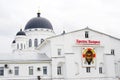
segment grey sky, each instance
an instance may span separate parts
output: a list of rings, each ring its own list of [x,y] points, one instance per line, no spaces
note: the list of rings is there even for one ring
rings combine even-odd
[[[67,32],[84,28],[87,26],[95,30],[103,32],[119,38],[120,38],[119,25],[120,27],[120,0],[0,0],[0,46],[0,52],[10,52],[11,50],[11,43],[14,38],[16,34],[19,30],[22,25],[23,30],[25,26],[28,21],[29,20],[34,17],[36,17],[36,14],[38,10],[40,8],[41,16],[46,18],[52,23],[54,30],[57,34],[61,33],[63,29]]]

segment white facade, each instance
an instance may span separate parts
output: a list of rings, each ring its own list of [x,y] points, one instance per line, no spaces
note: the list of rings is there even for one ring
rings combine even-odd
[[[79,30],[59,35],[55,35],[55,34],[52,28],[46,27],[48,28],[44,27],[37,28],[31,27],[33,28],[25,29],[24,31],[20,30],[17,34],[13,43],[12,44],[13,52],[11,53],[5,54],[1,54],[0,59],[0,80],[41,80],[38,78],[49,80],[118,80],[120,77],[120,44],[120,39],[111,36],[91,29],[90,28],[86,28]],[[31,42],[30,44],[30,40],[31,38]],[[37,39],[37,41],[34,40]],[[42,42],[40,41],[43,40]]]
[[[120,40],[109,35],[104,34],[93,30],[88,28],[87,28],[80,30],[64,34],[65,35],[60,35],[49,38],[47,38],[45,42],[40,46],[39,46],[38,50],[40,50],[40,53],[47,53],[45,54],[52,58],[52,65],[54,65],[54,67],[52,67],[52,70],[54,70],[52,75],[54,79],[55,77],[59,78],[60,77],[68,79],[69,78],[78,78],[76,79],[85,78],[102,78],[111,78],[112,80],[117,77],[119,77],[120,71],[119,73],[120,66],[118,66],[120,63],[119,64],[120,52],[120,48],[119,50],[120,44]],[[93,66],[92,64],[88,65],[84,65],[83,61],[82,56],[83,53],[85,48],[89,48],[94,49],[94,50],[96,54],[96,58],[94,59],[95,64]],[[58,77],[55,67],[59,66],[59,63],[63,68],[62,72],[63,74],[59,76]],[[85,34],[86,30],[88,33],[89,38],[85,38]],[[58,54],[58,49],[61,49],[61,55]],[[88,71],[87,73],[87,67],[90,67],[90,72]],[[49,46],[51,48],[49,52],[48,49]],[[90,44],[90,41],[93,41],[93,43],[91,42]],[[102,68],[102,71],[100,71],[101,69],[99,68]],[[79,42],[75,41],[78,40],[79,40]],[[87,40],[87,44],[86,42]]]

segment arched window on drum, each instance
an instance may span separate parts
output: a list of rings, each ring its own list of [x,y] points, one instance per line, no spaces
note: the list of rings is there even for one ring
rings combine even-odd
[[[35,39],[34,42],[34,47],[38,47],[38,39]]]
[[[19,44],[17,44],[17,49],[19,49]]]
[[[44,42],[44,39],[41,39],[41,43]]]
[[[29,47],[32,47],[32,41],[33,40],[29,39]]]
[[[23,44],[21,42],[21,51],[23,48]]]

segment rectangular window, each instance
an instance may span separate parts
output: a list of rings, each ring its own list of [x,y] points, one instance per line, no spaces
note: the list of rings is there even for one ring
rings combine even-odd
[[[85,31],[85,38],[89,38],[89,32],[87,31]]]
[[[61,66],[58,66],[57,69],[57,74],[60,75],[61,75]]]
[[[0,76],[3,76],[4,74],[4,67],[0,67]]]
[[[33,75],[33,66],[30,66],[29,69],[29,75]]]
[[[44,66],[43,69],[43,74],[46,75],[47,73],[47,66]]]
[[[102,74],[102,67],[99,67],[99,73]]]
[[[58,55],[61,55],[61,49],[58,49]]]
[[[15,73],[15,75],[19,75],[19,67],[14,67]]]
[[[115,53],[114,49],[111,49],[111,54],[114,55]]]
[[[90,67],[86,67],[86,72],[89,73],[90,73]]]

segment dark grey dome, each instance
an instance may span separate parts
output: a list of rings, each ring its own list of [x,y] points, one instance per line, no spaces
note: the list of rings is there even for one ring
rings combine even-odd
[[[23,30],[21,28],[20,30],[16,35],[16,36],[21,35],[26,36],[25,32],[21,31]]]
[[[16,43],[16,41],[14,39],[12,43]]]
[[[34,18],[33,18],[29,21],[28,22],[25,27],[25,31],[27,29],[39,28],[43,28],[52,29],[53,31],[53,28],[51,24],[47,19],[40,17],[40,13],[37,13],[38,16]]]

